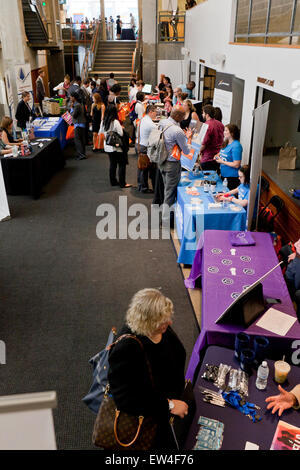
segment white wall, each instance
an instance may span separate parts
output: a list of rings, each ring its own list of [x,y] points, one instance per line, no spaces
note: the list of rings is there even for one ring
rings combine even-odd
[[[235,18],[236,0],[209,0],[195,7],[186,13],[186,37],[185,46],[190,52],[190,57],[185,61],[192,60],[199,64],[199,59],[205,60],[205,65],[219,71],[232,74],[239,78],[245,80],[244,105],[242,118],[241,141],[244,148],[244,161],[248,161],[249,155],[253,120],[252,113],[255,105],[256,89],[258,85],[288,97],[293,97],[293,81],[300,79],[300,50],[291,48],[261,47],[237,45],[232,45],[228,43],[234,40],[233,35]],[[225,65],[220,64],[216,65],[212,63],[212,57],[214,53],[226,55]],[[258,76],[275,81],[274,87],[268,87],[257,82]]]
[[[157,84],[160,80],[160,75],[163,74],[171,78],[170,79],[174,89],[177,85],[185,83],[185,62],[181,60],[158,60],[158,69]]]

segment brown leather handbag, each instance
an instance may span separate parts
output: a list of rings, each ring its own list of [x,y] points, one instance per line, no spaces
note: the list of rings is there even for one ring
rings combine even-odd
[[[93,434],[93,442],[95,446],[100,447],[106,450],[120,450],[145,451],[149,450],[153,447],[157,431],[157,423],[152,417],[134,416],[128,414],[117,409],[113,398],[109,393],[109,386],[108,384],[95,424]],[[120,341],[125,338],[131,338],[137,341],[140,345],[143,352],[145,353],[144,349],[143,345],[139,339],[133,335],[122,335],[116,342],[111,345],[112,348]],[[154,385],[153,377],[151,367],[148,358],[145,354],[147,364],[152,384]]]

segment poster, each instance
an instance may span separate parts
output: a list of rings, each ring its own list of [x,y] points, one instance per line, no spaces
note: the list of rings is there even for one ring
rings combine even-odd
[[[15,119],[15,111],[13,94],[12,85],[11,75],[9,71],[6,71],[5,74],[6,91],[7,91],[8,104],[10,113],[10,117],[13,119]]]
[[[8,220],[10,217],[10,213],[7,198],[4,182],[1,162],[0,165],[0,222],[3,221]]]
[[[31,69],[30,64],[26,64],[24,65],[20,65],[15,67],[16,83],[17,87],[18,101],[20,101],[22,92],[26,91],[30,93],[31,95],[31,99],[29,103],[30,107],[32,108],[34,103],[33,102],[33,88],[31,76]]]
[[[233,99],[233,77],[231,74],[227,74],[218,72],[216,74],[216,80],[215,85],[213,106],[221,109],[223,116],[222,122],[225,126],[231,122],[232,107]]]
[[[208,128],[208,124],[202,124],[201,128],[199,132],[195,133],[194,134],[191,146],[190,153],[187,155],[183,153],[182,152],[181,157],[180,159],[182,168],[192,172],[199,156],[202,144]]]
[[[300,428],[297,427],[280,420],[278,423],[272,443],[271,450],[300,450]]]

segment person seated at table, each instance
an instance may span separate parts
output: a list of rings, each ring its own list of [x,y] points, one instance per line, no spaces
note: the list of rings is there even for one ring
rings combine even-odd
[[[284,411],[293,408],[297,410],[300,409],[300,384],[295,387],[289,392],[285,391],[279,384],[278,389],[280,393],[279,395],[269,397],[265,400],[268,404],[267,409],[272,409],[272,414],[275,414],[278,410],[278,416],[280,417]]]
[[[285,277],[291,298],[296,302],[297,309],[296,311],[299,323],[300,321],[300,239],[294,245],[296,252],[291,254],[288,258],[289,263],[285,273]]]
[[[138,92],[142,92],[143,88],[144,88],[145,84],[142,80],[138,80],[140,81],[137,81],[135,86],[131,89],[129,96],[129,102],[132,103],[138,99],[136,97]]]
[[[5,145],[12,145],[21,146],[23,139],[21,139],[15,140],[12,134],[13,130],[13,121],[10,117],[4,116],[0,124],[0,126],[2,129],[2,140]]]
[[[220,164],[220,168],[222,180],[226,178],[228,182],[228,186],[229,190],[233,190],[235,188],[239,185],[239,179],[238,170],[241,165],[243,148],[239,141],[240,135],[239,129],[236,125],[232,124],[228,124],[225,128],[224,133],[225,140],[222,148],[219,154],[215,155],[215,161]]]
[[[190,127],[191,123],[194,124],[198,122],[199,122],[199,118],[193,105],[191,101],[187,99],[183,102],[182,108],[185,113],[185,117],[183,121],[180,123],[180,127],[184,130],[188,129]]]
[[[1,127],[0,129],[0,156],[5,155],[11,154],[12,152],[12,146],[8,145],[5,145],[2,140],[2,133],[3,129]]]
[[[189,99],[193,99],[193,90],[195,89],[196,85],[194,81],[191,81],[186,84],[187,85],[183,84],[178,85],[179,88],[181,88],[183,93],[187,93]]]
[[[217,195],[218,199],[221,201],[228,201],[238,205],[245,208],[247,207],[250,193],[250,166],[242,166],[238,171],[240,185],[236,188],[229,192],[225,194],[221,194]],[[236,198],[235,196],[239,196]]]
[[[29,121],[30,123],[30,118],[35,118],[35,113],[33,108],[32,110],[29,104],[30,98],[30,93],[26,91],[22,93],[22,100],[19,102],[15,116],[17,120],[17,125],[20,129],[24,130],[25,129],[26,131],[26,126]]]

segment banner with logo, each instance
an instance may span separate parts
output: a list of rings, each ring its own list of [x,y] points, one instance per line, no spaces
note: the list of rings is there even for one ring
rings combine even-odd
[[[33,105],[33,88],[31,76],[31,69],[30,64],[26,64],[24,65],[20,65],[15,67],[16,82],[17,88],[18,98],[19,102],[21,98],[21,94],[26,91],[30,93],[31,97],[29,104],[32,109]]]
[[[231,122],[232,107],[233,99],[233,75],[217,72],[216,75],[216,80],[215,85],[213,106],[221,109],[223,115],[223,119],[222,121],[225,126]]]

